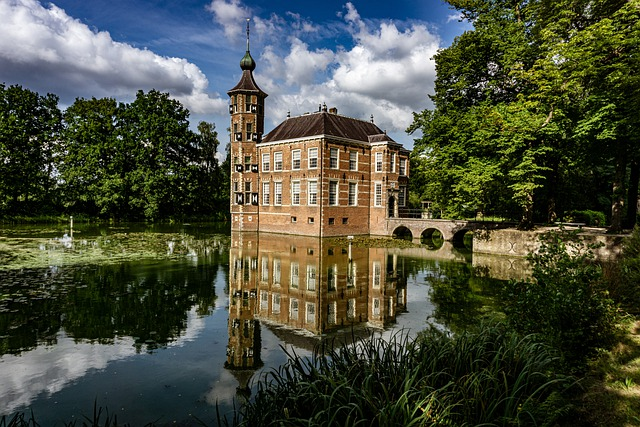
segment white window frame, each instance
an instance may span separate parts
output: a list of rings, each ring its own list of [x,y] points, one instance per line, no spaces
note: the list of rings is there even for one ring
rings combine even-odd
[[[312,302],[306,302],[306,308],[305,319],[307,324],[315,324],[315,322],[316,304]]]
[[[382,205],[382,183],[380,182],[375,182],[374,185],[374,206],[379,207],[383,206]]]
[[[307,264],[307,290],[311,291],[315,291],[316,289],[317,275],[317,267],[314,265],[309,264],[308,266]]]
[[[397,155],[398,154],[394,153],[391,155],[390,164],[391,162],[390,167],[391,173],[395,173],[396,171],[396,165]]]
[[[296,180],[291,182],[291,204],[294,205],[300,205],[300,201],[301,185],[300,181]]]
[[[282,204],[282,182],[274,182],[274,205],[279,206],[283,205]]]
[[[263,203],[262,204],[266,206],[270,205],[270,182],[263,182],[262,185],[262,199]]]
[[[299,271],[299,263],[297,262],[291,262],[290,267],[290,287],[293,288],[299,288],[299,281],[300,283],[299,276],[300,278]]]
[[[405,186],[400,186],[399,189],[398,202],[398,206],[401,207],[405,207],[406,205],[406,193],[407,187]]]
[[[399,168],[399,175],[404,176],[406,175],[406,165],[407,159],[403,158],[400,159]]]
[[[329,150],[330,153],[329,158],[330,159],[329,164],[329,168],[332,169],[339,169],[339,148],[335,147],[330,147]]]
[[[317,180],[307,181],[308,202],[308,205],[314,206],[317,205]]]
[[[290,300],[289,315],[290,319],[298,320],[299,308],[299,302],[297,298],[291,298]]]
[[[311,169],[316,169],[318,166],[318,149],[317,147],[313,147],[308,149],[308,168]]]
[[[294,149],[296,150],[292,150],[291,155],[292,166],[292,170],[299,170],[301,166],[301,150],[299,149]]]
[[[339,182],[336,180],[332,180],[330,181],[329,182],[329,199],[328,201],[330,206],[338,206],[339,204]],[[336,190],[332,192],[332,186]],[[333,201],[332,199],[333,196]]]
[[[378,152],[376,153],[375,154],[375,172],[382,172],[383,170],[383,153],[379,152]]]
[[[274,258],[273,261],[273,284],[276,285],[280,285],[281,283],[281,260],[278,258]]]
[[[273,153],[274,159],[274,171],[281,171],[283,170],[283,166],[282,153],[280,150],[279,152],[275,152]]]
[[[353,150],[349,151],[349,170],[352,171],[357,171],[358,169],[358,152]],[[351,159],[354,155],[355,159]]]
[[[348,185],[348,205],[351,206],[357,206],[358,204],[358,186],[357,182],[349,182]]]
[[[265,172],[269,172],[270,170],[270,154],[268,153],[263,153],[262,156],[262,171]]]
[[[278,293],[273,293],[272,296],[272,308],[271,312],[274,314],[279,314],[280,312],[281,295]]]

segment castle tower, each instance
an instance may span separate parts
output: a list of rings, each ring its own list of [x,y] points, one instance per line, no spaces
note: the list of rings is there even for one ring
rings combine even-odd
[[[230,98],[229,111],[231,118],[231,196],[230,207],[232,226],[233,231],[258,231],[259,195],[260,189],[258,152],[256,145],[261,141],[264,130],[264,101],[268,95],[259,88],[254,79],[252,72],[256,67],[256,63],[250,54],[249,43],[249,19],[247,19],[247,50],[240,62],[242,73],[241,79],[235,87],[228,91]]]

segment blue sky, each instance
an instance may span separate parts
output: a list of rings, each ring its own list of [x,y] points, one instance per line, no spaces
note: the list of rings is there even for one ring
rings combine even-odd
[[[427,95],[434,90],[435,66],[431,58],[438,49],[450,45],[454,37],[470,27],[457,19],[456,12],[441,0],[351,1],[261,0],[57,0],[50,2],[31,0],[0,0],[0,81],[8,85],[18,84],[43,94],[50,92],[60,96],[62,109],[71,104],[75,98],[111,97],[123,102],[131,102],[137,90],[158,89],[181,101],[190,110],[193,128],[201,119],[215,123],[223,145],[228,139],[227,91],[236,84],[240,76],[239,62],[245,51],[247,18],[251,18],[251,52],[258,65],[254,75],[261,88],[268,93],[265,128],[269,131],[290,113],[294,116],[316,110],[321,103],[337,107],[340,114],[368,120],[373,114],[376,124],[410,149],[413,139],[403,131],[412,121],[411,112],[431,107]]]

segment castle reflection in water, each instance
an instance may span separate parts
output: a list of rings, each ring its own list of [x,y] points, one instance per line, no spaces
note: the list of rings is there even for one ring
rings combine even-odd
[[[260,323],[274,326],[284,334],[289,334],[291,340],[305,341],[303,337],[318,337],[340,331],[363,327],[382,328],[394,322],[398,314],[406,310],[406,278],[397,256],[382,248],[347,247],[331,243],[336,241],[313,237],[244,232],[232,234],[230,252],[228,342],[226,368],[233,370],[253,370],[263,365],[260,356]],[[308,338],[305,342],[319,342]],[[249,378],[239,379],[241,384]]]

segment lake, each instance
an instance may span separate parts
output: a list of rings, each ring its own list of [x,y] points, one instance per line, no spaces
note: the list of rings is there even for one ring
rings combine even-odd
[[[36,421],[42,425],[60,425],[93,416],[94,405],[116,416],[118,423],[169,425],[216,425],[216,405],[227,417],[251,392],[253,381],[287,361],[287,352],[308,356],[321,341],[344,342],[376,334],[387,338],[400,333],[414,336],[429,325],[455,333],[493,313],[500,280],[523,276],[522,260],[499,257],[472,257],[468,249],[457,249],[445,241],[412,248],[367,248],[337,240],[251,233],[233,234],[218,226],[101,226],[61,226],[0,228],[0,416],[33,411]]]

